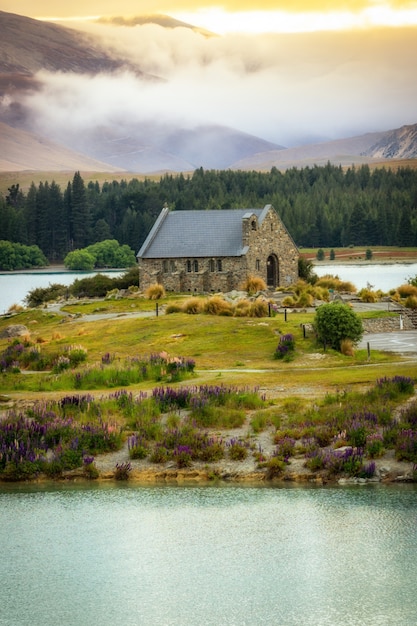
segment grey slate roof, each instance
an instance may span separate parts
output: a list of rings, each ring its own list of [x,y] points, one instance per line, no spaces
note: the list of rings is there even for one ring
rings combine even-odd
[[[168,209],[163,209],[147,238],[138,253],[138,258],[162,258],[240,256],[247,250],[242,247],[242,219],[253,214],[257,216],[258,221],[260,224],[270,205],[262,209],[200,210],[169,211]]]

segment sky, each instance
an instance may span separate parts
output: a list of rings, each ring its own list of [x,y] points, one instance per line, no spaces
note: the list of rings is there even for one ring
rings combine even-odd
[[[60,24],[89,31],[100,37],[107,50],[117,56],[121,54],[138,63],[143,71],[164,79],[160,81],[142,81],[132,74],[102,75],[92,80],[82,76],[41,74],[44,90],[30,97],[40,125],[56,128],[57,137],[93,122],[104,123],[129,118],[145,121],[157,118],[163,123],[193,126],[209,123],[230,126],[286,146],[358,135],[417,123],[417,0],[259,0],[257,4],[243,0],[224,0],[210,4],[209,0],[160,0],[157,5],[149,0],[74,0],[65,3],[54,0],[0,0],[0,9],[39,19],[53,20]],[[116,26],[109,18],[156,14],[165,14],[208,30],[216,35],[209,37],[185,28],[166,29],[155,25]],[[73,126],[67,124],[69,109]]]

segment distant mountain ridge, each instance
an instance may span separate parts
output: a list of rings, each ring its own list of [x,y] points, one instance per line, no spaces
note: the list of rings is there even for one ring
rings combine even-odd
[[[400,128],[384,133],[382,137],[363,154],[370,157],[387,159],[394,158],[417,158],[417,124],[412,125],[405,125]]]
[[[244,169],[267,170],[274,166],[281,169],[328,163],[347,165],[385,159],[417,157],[417,124],[385,132],[370,133],[356,137],[288,148],[227,126],[203,124],[194,127],[155,120],[145,124],[127,119],[103,126],[98,124],[78,133],[68,133],[59,144],[52,130],[41,135],[33,119],[32,111],[25,104],[24,94],[42,89],[41,79],[36,73],[42,69],[54,72],[95,75],[102,73],[111,75],[126,69],[145,80],[156,81],[165,79],[145,73],[140,66],[106,51],[99,40],[76,30],[10,13],[0,11],[0,171],[96,169],[100,171],[126,171],[142,173],[191,171],[199,167],[207,169]],[[165,16],[125,19],[115,18],[121,26],[149,23],[157,23],[167,28],[180,27],[195,28]]]
[[[0,75],[9,75],[11,85],[14,75],[20,75],[31,76],[40,70],[86,73],[91,73],[95,74],[102,71],[115,71],[125,67],[138,71],[140,69],[122,59],[116,59],[108,54],[97,41],[93,38],[81,32],[55,24],[0,11]]]

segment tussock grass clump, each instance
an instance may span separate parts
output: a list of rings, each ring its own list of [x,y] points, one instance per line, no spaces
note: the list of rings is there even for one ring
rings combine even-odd
[[[244,409],[232,409],[228,407],[218,406],[207,404],[191,411],[190,417],[193,423],[202,428],[226,428],[224,429],[238,428],[242,426],[245,420],[246,415]]]
[[[328,289],[332,289],[339,292],[345,292],[352,293],[356,292],[356,287],[352,283],[348,281],[344,281],[340,280],[338,276],[326,275],[316,281],[316,286],[325,287]]]
[[[237,317],[250,317],[252,303],[250,300],[246,299],[242,299],[237,302],[234,308],[234,316]]]
[[[417,296],[411,295],[407,297],[404,304],[405,304],[406,308],[415,309],[417,309]]]
[[[353,342],[349,339],[342,339],[340,343],[340,350],[343,355],[348,356],[354,356],[354,346]]]
[[[230,303],[220,296],[211,296],[204,304],[203,309],[205,313],[213,315],[232,315],[232,307],[231,303]]]
[[[254,433],[258,433],[262,432],[272,425],[278,428],[280,423],[280,415],[276,413],[270,409],[264,410],[257,410],[251,417],[250,421],[250,425]]]
[[[13,303],[8,309],[7,313],[17,313],[23,311],[24,307],[22,305],[15,303]]]
[[[301,292],[297,301],[296,306],[299,307],[305,308],[306,307],[310,307],[314,305],[314,298],[312,294],[306,291],[302,291],[304,292]]]
[[[162,284],[156,283],[154,283],[147,288],[145,292],[145,297],[149,300],[157,300],[162,298],[165,297],[165,290]]]
[[[398,287],[397,291],[401,298],[406,298],[410,296],[416,296],[417,298],[417,288],[413,285],[409,284],[405,284]]]
[[[359,298],[364,302],[371,303],[377,302],[379,300],[379,296],[378,293],[366,288],[362,288],[358,293]]]
[[[267,289],[267,285],[263,279],[257,276],[249,275],[242,284],[241,289],[245,291],[250,295],[254,295],[260,291],[263,291]]]
[[[261,298],[258,298],[251,304],[250,313],[252,317],[266,317],[268,314],[268,305],[267,301]]]
[[[193,315],[198,314],[202,312],[204,307],[204,302],[200,298],[196,297],[192,297],[185,301],[182,307],[182,312]]]
[[[297,300],[292,296],[287,296],[283,299],[282,304],[282,306],[285,307],[291,308],[296,307]]]
[[[320,286],[312,286],[308,288],[308,289],[315,299],[324,301],[328,302],[330,295],[329,291],[326,287]]]
[[[166,305],[165,312],[166,314],[181,313],[183,310],[182,306],[178,304],[173,303]]]

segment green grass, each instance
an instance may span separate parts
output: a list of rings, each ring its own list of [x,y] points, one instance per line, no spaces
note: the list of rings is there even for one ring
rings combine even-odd
[[[178,314],[131,318],[122,316],[123,308],[129,305],[127,301],[101,301],[77,306],[89,311],[103,307],[121,313],[120,317],[90,322],[81,318],[64,318],[58,314],[41,310],[27,310],[12,317],[0,317],[0,331],[10,324],[23,324],[28,327],[32,341],[40,346],[42,353],[54,353],[65,345],[79,345],[88,351],[87,367],[99,365],[104,354],[109,353],[120,361],[128,357],[147,357],[154,353],[167,352],[171,357],[180,356],[195,359],[198,383],[258,385],[276,395],[292,393],[300,389],[309,395],[347,386],[368,386],[381,376],[408,375],[414,364],[398,355],[373,351],[368,362],[367,350],[357,350],[352,358],[331,350],[324,351],[315,343],[313,335],[303,338],[302,325],[313,321],[314,313],[290,313],[285,323],[283,313],[271,318],[239,318],[205,315]],[[2,374],[1,384],[3,393],[47,391],[46,374]],[[296,344],[294,361],[286,363],[273,359],[280,334],[293,333]],[[387,312],[377,313],[365,313],[363,317],[386,316]],[[136,384],[137,389],[152,387],[149,381]],[[0,339],[0,352],[8,346],[8,339]],[[143,300],[141,304],[153,307],[153,303]]]

